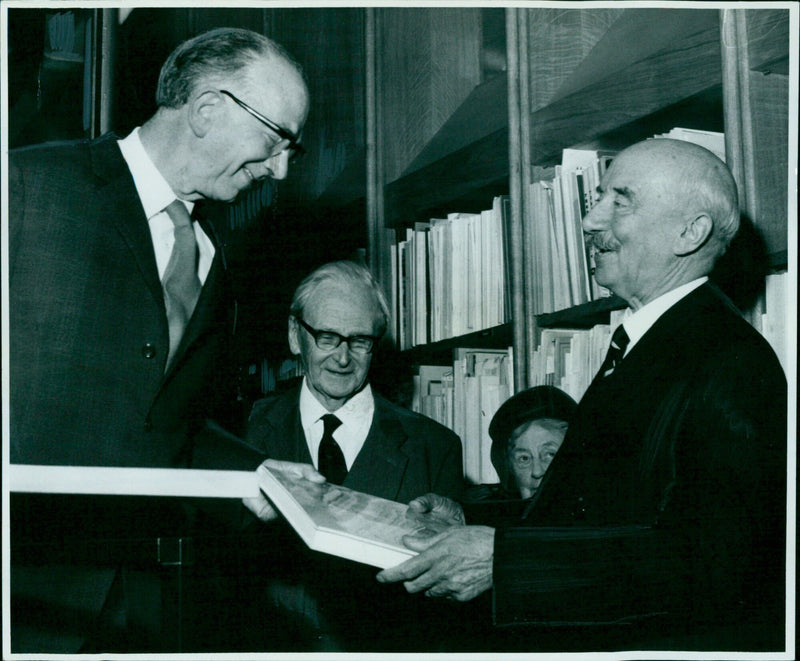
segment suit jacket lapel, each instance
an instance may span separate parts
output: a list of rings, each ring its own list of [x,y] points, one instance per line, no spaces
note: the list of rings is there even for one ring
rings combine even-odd
[[[301,423],[299,409],[299,387],[279,397],[269,409],[265,416],[254,422],[253,428],[248,430],[248,438],[270,457],[305,463],[313,463],[307,445]]]
[[[345,480],[344,486],[395,501],[400,490],[409,459],[403,450],[407,437],[399,421],[382,403],[380,398],[376,397],[373,421],[364,444]]]
[[[106,184],[97,188],[96,195],[98,204],[97,208],[106,210],[108,221],[115,226],[131,250],[143,278],[152,295],[163,304],[163,294],[158,274],[152,240],[142,205],[126,163],[117,144],[117,137],[110,133],[92,144],[91,151],[94,174]]]

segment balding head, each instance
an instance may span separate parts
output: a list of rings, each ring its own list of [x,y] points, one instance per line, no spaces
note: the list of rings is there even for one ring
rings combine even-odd
[[[716,258],[723,253],[738,230],[740,217],[737,187],[732,175],[726,164],[710,151],[691,142],[671,139],[654,139],[638,143],[621,152],[618,157],[635,156],[650,162],[654,175],[661,177],[663,184],[674,193],[676,204],[683,204],[686,212],[707,213],[713,222],[713,228],[709,241]]]
[[[584,232],[595,259],[595,280],[626,300],[635,309],[663,294],[710,272],[717,258],[722,255],[738,229],[739,215],[736,187],[728,168],[710,151],[689,142],[664,139],[654,139],[632,145],[616,157],[600,183],[601,197],[583,220]]]

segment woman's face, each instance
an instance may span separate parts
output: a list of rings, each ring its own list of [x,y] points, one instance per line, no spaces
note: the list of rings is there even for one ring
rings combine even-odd
[[[509,464],[511,472],[514,476],[517,486],[523,498],[530,498],[539,486],[545,473],[562,442],[567,428],[567,423],[562,421],[547,418],[543,418],[523,424],[516,428],[509,439],[508,454]]]

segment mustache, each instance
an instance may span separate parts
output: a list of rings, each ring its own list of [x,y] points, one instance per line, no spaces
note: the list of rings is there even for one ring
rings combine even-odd
[[[618,242],[608,233],[584,233],[584,240],[587,247],[594,250],[601,251],[616,250],[619,246]]]

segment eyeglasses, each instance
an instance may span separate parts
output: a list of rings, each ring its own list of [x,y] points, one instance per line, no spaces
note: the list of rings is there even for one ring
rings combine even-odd
[[[371,353],[380,337],[365,335],[358,335],[346,337],[332,331],[321,331],[314,328],[309,325],[299,317],[295,317],[298,323],[314,338],[316,346],[323,351],[332,351],[340,346],[342,342],[346,343],[350,351],[356,354],[365,355]]]
[[[239,99],[229,91],[221,89],[220,92],[230,98],[238,105],[266,126],[282,139],[273,147],[270,157],[276,156],[284,151],[289,151],[289,161],[295,161],[307,152],[300,143],[300,137],[297,135],[273,122]]]

